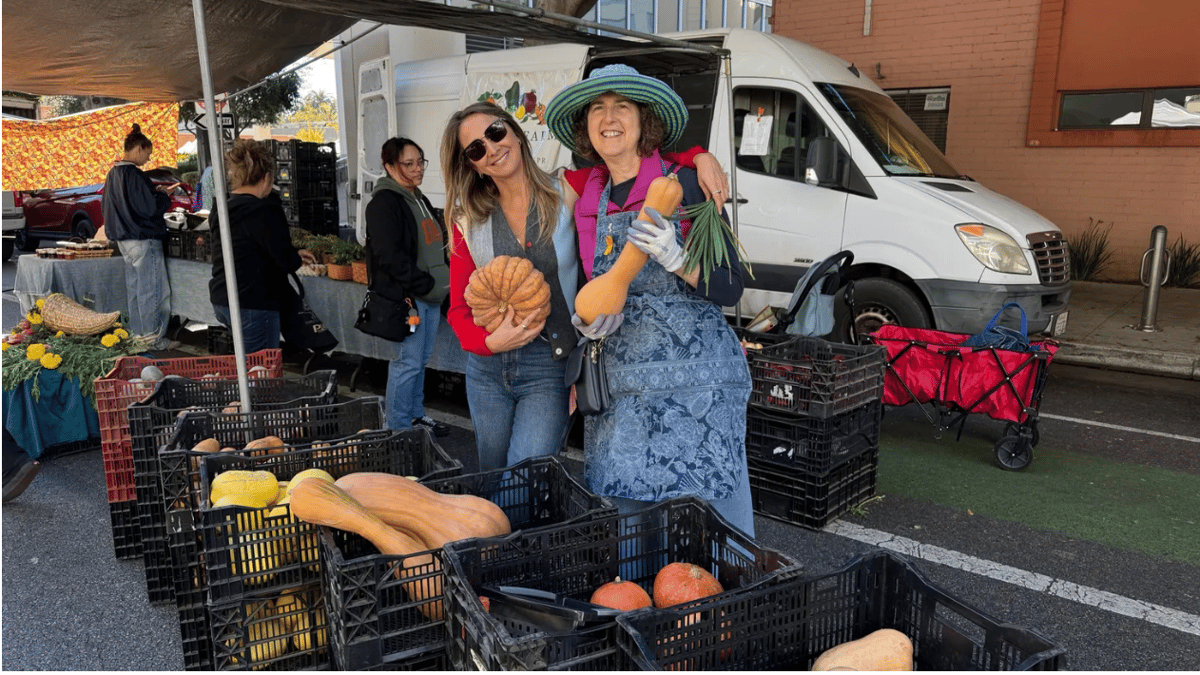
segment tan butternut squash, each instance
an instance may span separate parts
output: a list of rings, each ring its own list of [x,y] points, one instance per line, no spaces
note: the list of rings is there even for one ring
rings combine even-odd
[[[292,514],[302,521],[349,531],[364,537],[385,555],[406,556],[396,574],[400,579],[431,570],[439,572],[429,579],[423,579],[401,584],[413,602],[421,602],[420,611],[431,620],[442,620],[444,613],[441,601],[427,602],[422,601],[441,596],[440,560],[428,551],[428,547],[410,536],[390,526],[336,485],[319,478],[307,478],[292,489],[290,505]]]
[[[490,501],[471,495],[446,495],[438,493],[408,478],[383,473],[360,472],[346,475],[336,481],[336,485],[347,492],[366,508],[391,526],[422,542],[430,549],[440,548],[447,542],[476,537],[498,536],[511,532],[511,526],[504,511]]]
[[[879,629],[857,640],[840,644],[822,653],[814,662],[812,667],[812,671],[844,670],[867,671],[913,671],[913,646],[911,640],[902,632],[892,629]]]
[[[627,242],[610,271],[594,277],[578,291],[575,300],[575,310],[584,324],[591,324],[599,314],[617,314],[623,310],[629,286],[648,260],[648,256],[635,246]],[[674,173],[668,176],[658,177],[651,182],[642,208],[636,219],[651,222],[645,212],[647,207],[656,209],[663,217],[670,217],[682,201],[683,189]]]

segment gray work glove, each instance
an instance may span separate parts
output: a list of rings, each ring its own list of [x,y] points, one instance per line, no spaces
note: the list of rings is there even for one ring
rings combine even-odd
[[[629,241],[661,265],[669,272],[674,272],[683,266],[684,254],[683,248],[676,239],[674,224],[666,220],[653,208],[645,208],[646,214],[652,219],[653,223],[637,220],[633,221],[629,227],[627,236]]]
[[[591,325],[584,325],[582,320],[577,314],[573,314],[571,320],[573,326],[585,337],[592,340],[597,340],[613,334],[623,323],[623,313],[615,314],[599,314]]]

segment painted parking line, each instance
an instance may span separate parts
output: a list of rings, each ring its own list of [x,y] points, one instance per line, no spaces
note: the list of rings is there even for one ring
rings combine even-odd
[[[1200,443],[1200,438],[1168,433],[1130,427],[1125,426],[1093,421],[1044,413],[1039,413],[1039,417],[1110,429],[1147,435],[1155,436],[1188,442]]]
[[[841,521],[836,521],[826,527],[823,531],[921,559],[1072,601],[1194,635],[1200,635],[1200,616],[1044,575],[1028,571],[884,532]]]

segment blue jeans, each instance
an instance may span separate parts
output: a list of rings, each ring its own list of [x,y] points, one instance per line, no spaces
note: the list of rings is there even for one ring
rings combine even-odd
[[[265,349],[275,349],[280,347],[280,315],[278,311],[259,309],[241,309],[239,313],[241,318],[243,347],[246,354]],[[214,304],[213,309],[218,319],[228,328],[232,329],[230,312],[228,307]]]
[[[125,261],[125,276],[130,332],[136,335],[152,335],[157,339],[152,348],[163,349],[170,343],[165,337],[170,315],[170,292],[162,241],[155,239],[140,240],[123,240],[117,242],[119,250]]]
[[[392,343],[394,347],[394,355],[389,364],[386,394],[386,427],[393,430],[411,428],[413,420],[425,416],[424,399],[425,368],[433,352],[441,316],[439,304],[431,304],[414,298],[420,320],[415,332],[410,334],[403,342]]]
[[[569,389],[564,384],[565,360],[552,361],[549,343],[539,338],[521,348],[487,357],[469,353],[466,370],[466,386],[470,411],[476,434],[480,471],[489,471],[512,465],[531,457],[553,455],[559,452],[564,444],[568,428]]]

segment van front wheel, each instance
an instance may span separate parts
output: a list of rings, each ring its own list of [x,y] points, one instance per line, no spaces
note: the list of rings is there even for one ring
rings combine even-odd
[[[910,290],[902,284],[890,279],[874,277],[855,281],[853,286],[854,314],[854,324],[860,343],[865,341],[864,337],[885,324],[896,324],[916,328],[931,328],[931,320],[921,300]],[[835,315],[836,321],[834,335],[840,341],[849,342],[849,310],[840,297],[835,304]]]

